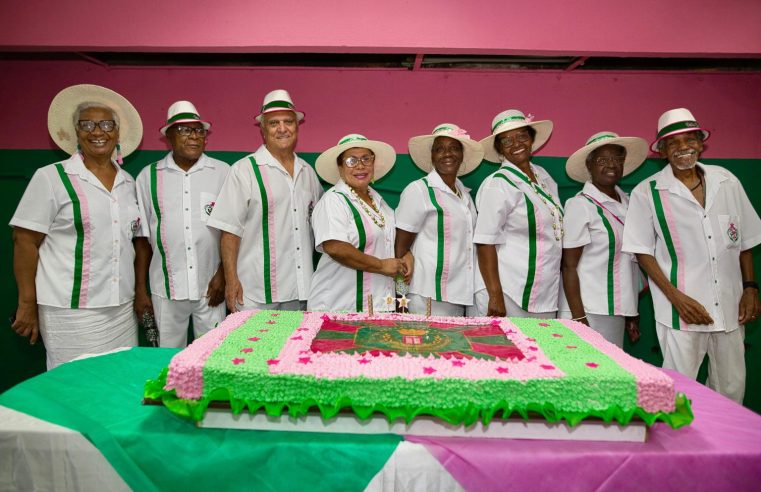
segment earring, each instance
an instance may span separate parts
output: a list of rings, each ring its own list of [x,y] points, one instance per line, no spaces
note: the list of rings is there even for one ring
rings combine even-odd
[[[121,167],[123,164],[123,159],[121,151],[121,148],[119,143],[117,143],[116,148],[116,158],[117,162]]]

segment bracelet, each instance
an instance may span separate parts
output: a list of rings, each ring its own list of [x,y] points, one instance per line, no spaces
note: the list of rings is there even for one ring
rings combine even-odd
[[[582,319],[586,319],[587,317],[586,315],[581,317],[575,318],[570,319],[573,321],[581,321]]]
[[[748,288],[752,288],[758,290],[759,290],[759,286],[758,282],[754,281],[744,281],[743,284],[743,290]]]

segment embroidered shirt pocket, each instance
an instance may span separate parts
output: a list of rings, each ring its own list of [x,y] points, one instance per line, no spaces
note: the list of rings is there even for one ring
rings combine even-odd
[[[718,220],[719,230],[723,238],[723,241],[726,248],[739,248],[741,243],[741,233],[740,229],[739,216],[735,215],[718,215]]]
[[[201,222],[206,223],[208,219],[212,212],[216,202],[217,196],[218,195],[210,193],[204,192],[200,192]]]

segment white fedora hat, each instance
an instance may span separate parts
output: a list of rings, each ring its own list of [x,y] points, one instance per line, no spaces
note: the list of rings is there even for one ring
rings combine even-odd
[[[375,154],[374,169],[374,180],[380,179],[390,171],[395,163],[396,155],[395,151],[391,145],[380,141],[370,140],[359,134],[350,134],[341,138],[336,146],[330,148],[324,152],[317,158],[315,168],[319,176],[328,183],[335,184],[340,179],[340,175],[338,171],[337,158],[345,151],[352,148],[366,148],[371,150]]]
[[[494,148],[493,143],[496,135],[511,130],[523,127],[532,127],[537,132],[531,149],[532,153],[544,145],[551,135],[553,127],[553,121],[547,120],[533,121],[533,116],[525,116],[523,112],[513,109],[509,109],[498,114],[494,117],[491,127],[491,135],[481,140],[480,143],[484,151],[484,155],[487,160],[498,163],[501,162],[500,156]]]
[[[626,148],[626,157],[623,168],[623,176],[626,176],[638,168],[644,161],[648,153],[648,145],[646,140],[638,137],[621,137],[616,133],[608,131],[604,131],[594,134],[589,138],[584,146],[572,154],[567,160],[566,169],[568,176],[575,180],[583,183],[590,179],[590,174],[586,166],[586,159],[588,155],[598,148],[607,145],[618,145]]]
[[[127,99],[114,91],[101,86],[88,84],[80,84],[65,88],[56,95],[51,103],[48,113],[48,127],[49,133],[56,145],[66,152],[71,155],[77,152],[77,140],[75,124],[73,120],[75,111],[80,104],[87,103],[101,104],[113,110],[119,118],[119,144],[122,156],[130,155],[138,146],[143,136],[143,127],[141,119],[136,109]]]
[[[433,168],[431,152],[434,140],[438,137],[449,137],[458,141],[462,144],[464,153],[463,157],[463,161],[458,171],[458,176],[474,171],[482,162],[484,154],[483,150],[478,142],[472,139],[465,130],[454,124],[448,123],[444,123],[435,127],[430,135],[424,135],[413,137],[408,141],[408,148],[413,162],[424,172],[429,173]]]
[[[710,135],[708,131],[700,126],[690,111],[684,108],[678,108],[667,111],[661,115],[658,121],[658,131],[656,139],[649,148],[654,152],[658,152],[658,143],[665,138],[677,134],[695,131],[700,131],[703,135],[703,140],[707,140]]]
[[[260,112],[261,113],[254,118],[261,123],[263,114],[279,111],[291,111],[296,114],[297,121],[301,121],[305,116],[303,112],[297,111],[288,92],[282,89],[277,89],[268,93],[264,98]]]
[[[166,136],[167,129],[173,125],[183,123],[191,123],[196,122],[201,123],[206,130],[210,129],[211,124],[209,121],[202,120],[194,105],[188,101],[175,101],[169,108],[167,112],[167,120],[165,125],[159,131]]]

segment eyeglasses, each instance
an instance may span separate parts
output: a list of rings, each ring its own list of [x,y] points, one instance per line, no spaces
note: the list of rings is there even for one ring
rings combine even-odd
[[[603,167],[611,164],[620,165],[625,162],[625,156],[614,156],[610,157],[598,157],[594,159],[594,163],[598,166]]]
[[[349,168],[353,168],[357,166],[361,162],[364,166],[368,166],[374,163],[375,155],[365,155],[361,157],[350,156],[344,159],[344,164]]]
[[[194,133],[198,138],[203,138],[207,135],[208,131],[205,127],[199,127],[195,128],[186,126],[176,126],[175,129],[176,133],[181,136],[187,137]]]
[[[96,126],[100,128],[104,132],[109,132],[113,131],[116,127],[116,122],[113,120],[103,120],[99,121],[85,120],[78,120],[77,126],[83,131],[90,133],[94,131]]]
[[[499,142],[502,147],[509,147],[513,145],[516,141],[519,142],[524,143],[530,140],[532,138],[528,132],[518,134],[513,137],[504,137],[499,139]]]

